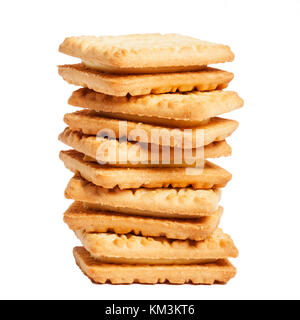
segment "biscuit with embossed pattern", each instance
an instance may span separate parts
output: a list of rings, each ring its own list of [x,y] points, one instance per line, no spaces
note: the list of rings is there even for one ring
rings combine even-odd
[[[203,65],[227,62],[233,60],[234,55],[228,46],[200,40],[190,37],[177,34],[130,34],[132,35],[112,36],[78,36],[66,38],[60,46],[58,51],[82,59],[87,66],[111,73],[144,73],[173,72],[197,70]]]
[[[176,91],[183,92],[196,90],[200,91],[219,90],[226,88],[233,77],[232,73],[208,67],[196,72],[168,73],[129,75],[120,75],[104,73],[86,68],[83,64],[76,64],[74,65],[62,65],[58,66],[58,71],[64,80],[71,84],[88,88],[101,93],[114,96],[125,96],[129,94],[130,96],[146,95],[152,93],[157,94]]]
[[[221,197],[221,191],[218,189],[209,189],[209,190],[186,188],[162,188],[150,189],[146,188],[123,190],[118,188],[108,189],[100,187],[84,179],[76,174],[69,182],[65,190],[65,194],[66,198],[82,202],[85,207],[96,210],[117,212],[117,213],[166,218],[174,218],[191,219],[214,215]]]
[[[112,166],[125,167],[193,167],[203,165],[203,160],[209,158],[216,158],[231,155],[231,147],[224,141],[219,141],[213,142],[206,146],[196,149],[179,149],[157,146],[157,148],[153,148],[153,144],[145,144],[126,141],[120,142],[119,140],[87,135],[85,135],[78,131],[74,131],[67,127],[59,136],[59,140],[79,152],[83,153],[92,159],[93,161]],[[155,162],[151,159],[158,159]]]
[[[103,233],[130,234],[155,237],[164,237],[174,239],[186,240],[187,239],[199,241],[204,240],[210,236],[215,231],[219,224],[223,210],[220,206],[210,217],[203,217],[196,219],[169,219],[150,217],[145,217],[106,211],[89,209],[79,202],[74,202],[64,214],[64,222],[68,224],[69,228],[75,231],[80,230],[91,233]]]
[[[190,186],[195,189],[208,189],[225,187],[227,183],[231,180],[232,175],[224,169],[206,160],[203,168],[133,168],[111,167],[92,162],[84,161],[84,154],[78,152],[74,150],[60,151],[60,158],[64,163],[67,168],[75,173],[79,173],[82,177],[96,185],[106,188],[111,189],[118,186],[121,189],[128,189],[144,187],[146,188],[177,187],[186,187]]]
[[[77,264],[85,275],[86,275],[94,282],[100,284],[108,283],[115,284],[130,284],[134,283],[147,284],[156,284],[160,283],[183,284],[187,283],[198,284],[203,284],[210,285],[216,283],[226,283],[237,274],[234,266],[226,259],[219,260],[215,262],[207,264],[181,265],[129,265],[105,264],[91,257],[88,251],[81,247],[75,247],[73,253]]]
[[[71,105],[96,111],[101,116],[139,122],[179,128],[198,126],[202,125],[204,120],[235,110],[243,106],[243,101],[236,92],[218,90],[207,92],[201,92],[195,91],[184,93],[169,93],[157,95],[153,94],[141,96],[133,96],[119,97],[111,96],[96,92],[87,88],[81,88],[73,92],[67,103]]]
[[[230,136],[238,128],[238,121],[214,117],[197,127],[175,128],[167,126],[161,126],[137,122],[104,117],[93,111],[87,110],[83,110],[72,113],[65,114],[64,119],[65,123],[73,130],[77,131],[81,131],[85,134],[90,135],[98,135],[101,131],[111,138],[118,138],[126,136],[129,141],[136,141],[146,143],[152,143],[174,147],[179,147],[194,148],[209,144],[215,141],[220,141]]]
[[[203,241],[183,240],[174,240],[161,237],[147,237],[131,235],[121,235],[110,233],[88,233],[82,230],[74,231],[86,250],[90,253],[92,257],[105,263],[132,264],[190,264],[206,263],[221,259],[238,256],[238,251],[229,235],[225,234],[221,229],[216,229],[209,237]]]

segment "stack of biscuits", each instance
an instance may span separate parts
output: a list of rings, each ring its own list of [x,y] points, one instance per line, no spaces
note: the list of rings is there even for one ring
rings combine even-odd
[[[237,257],[238,252],[231,238],[218,227],[223,210],[219,203],[222,189],[231,180],[231,173],[207,160],[231,155],[231,148],[225,140],[239,127],[236,121],[217,117],[243,106],[243,101],[234,91],[222,91],[234,77],[232,73],[209,67],[206,65],[233,61],[234,56],[229,47],[176,34],[146,34],[121,36],[83,36],[66,38],[59,48],[60,52],[82,59],[80,64],[58,66],[59,74],[69,83],[82,87],[70,95],[69,104],[83,109],[65,115],[64,120],[68,127],[59,136],[60,141],[73,149],[60,152],[60,158],[74,174],[66,187],[65,197],[74,201],[64,215],[64,220],[80,240],[83,247],[74,247],[74,258],[81,269],[94,283],[111,283],[115,284],[144,283],[203,284],[226,283],[236,274],[236,270],[227,258]]]

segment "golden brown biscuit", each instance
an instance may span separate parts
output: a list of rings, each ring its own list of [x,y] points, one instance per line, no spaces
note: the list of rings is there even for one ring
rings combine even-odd
[[[229,47],[224,45],[203,41],[190,37],[177,34],[137,34],[133,35],[113,36],[79,36],[66,38],[59,48],[60,52],[82,59],[89,67],[96,68],[101,71],[112,73],[143,73],[172,72],[198,70],[201,66],[214,63],[220,63],[234,60],[234,56]]]
[[[200,189],[223,188],[231,179],[231,174],[224,169],[206,160],[204,168],[128,168],[121,168],[104,166],[97,163],[83,161],[84,155],[74,150],[60,151],[60,158],[64,163],[67,168],[75,173],[79,173],[85,179],[99,186],[106,188],[111,189],[117,186],[121,189],[128,189],[144,187],[146,188],[177,187],[184,187],[191,186],[195,189]]]
[[[178,149],[163,147],[157,145],[157,149],[154,149],[152,144],[147,144],[128,142],[119,142],[118,140],[86,135],[78,131],[73,131],[67,128],[59,135],[59,140],[77,151],[81,152],[93,159],[93,161],[112,166],[125,167],[193,167],[203,165],[204,159],[211,158],[216,158],[224,156],[230,156],[232,151],[230,146],[224,141],[218,141],[197,149]],[[151,159],[158,159],[155,162]]]
[[[88,251],[81,247],[75,247],[73,252],[77,265],[81,268],[82,272],[88,276],[95,283],[103,284],[108,282],[112,284],[130,284],[134,283],[153,284],[161,283],[182,284],[186,283],[201,284],[228,283],[227,282],[236,275],[236,270],[232,264],[227,259],[219,260],[213,263],[208,264],[180,265],[130,265],[104,264],[91,257]]]
[[[210,216],[214,215],[221,197],[221,191],[217,189],[202,190],[202,189],[195,190],[191,188],[165,188],[149,189],[145,188],[128,190],[121,190],[117,188],[113,189],[106,189],[95,185],[79,176],[74,176],[69,182],[65,192],[66,198],[82,202],[85,207],[91,209],[133,215],[153,217],[168,218],[197,219],[204,216]]]
[[[92,257],[105,263],[130,264],[148,264],[152,265],[173,264],[194,264],[205,263],[225,258],[238,256],[238,251],[229,235],[225,234],[221,229],[218,229],[203,241],[181,240],[173,240],[162,237],[147,237],[131,235],[119,235],[111,233],[89,233],[79,230],[75,232],[85,249],[90,253]]]
[[[119,162],[115,163],[111,162],[107,162],[107,165],[111,166],[124,167],[163,167],[177,167],[194,168],[199,166],[203,167],[204,161],[206,159],[224,157],[230,156],[232,152],[231,146],[224,140],[222,141],[216,141],[209,144],[201,148],[195,149],[184,149],[187,151],[182,150],[182,157],[183,161],[181,163],[181,157],[173,155],[177,152],[172,147],[170,150],[170,157],[171,161],[167,163],[163,163],[162,159],[161,148],[159,147],[160,152],[158,158],[160,159],[158,164],[151,163],[151,148],[149,147],[148,163],[138,163],[139,159],[134,156],[125,163]],[[98,163],[103,164],[103,161],[98,161],[94,158],[84,154],[84,161],[94,162]],[[188,154],[185,157],[185,151]],[[175,162],[176,158],[179,161]],[[147,157],[145,154],[145,160]],[[157,152],[154,153],[157,154]]]
[[[237,121],[214,117],[201,126],[189,128],[176,128],[165,126],[160,126],[136,122],[103,117],[96,112],[88,110],[83,110],[72,113],[69,113],[64,116],[65,123],[74,131],[81,131],[85,134],[90,135],[97,135],[101,132],[112,138],[118,138],[126,136],[128,141],[135,141],[147,143],[154,143],[162,145],[168,145],[172,147],[178,147],[194,148],[209,144],[215,141],[219,141],[223,140],[232,134],[238,126]]]
[[[195,219],[168,219],[149,217],[136,216],[127,214],[121,214],[113,212],[95,210],[86,208],[81,202],[74,202],[64,214],[64,221],[73,231],[82,230],[91,233],[101,233],[112,232],[118,234],[127,234],[132,233],[136,235],[159,237],[164,237],[174,239],[186,240],[187,239],[199,241],[204,240],[210,236],[215,231],[219,224],[223,209],[220,206],[217,211],[216,210],[212,216]]]
[[[86,108],[96,111],[101,116],[138,122],[147,123],[178,128],[185,128],[202,125],[203,121],[221,114],[226,113],[239,108],[243,106],[243,101],[236,92],[218,90],[207,92],[201,92],[195,91],[184,93],[178,93],[154,94],[132,97],[134,96],[119,97],[111,96],[96,92],[87,88],[81,88],[73,92],[69,100],[69,104],[77,107]]]
[[[196,72],[170,73],[147,74],[135,75],[119,75],[104,73],[86,68],[83,64],[77,64],[73,65],[64,65],[58,66],[59,73],[67,83],[89,88],[95,91],[109,95],[118,96],[124,96],[129,95],[133,96],[142,95],[146,95],[152,93],[156,94],[179,91],[182,92],[195,90],[202,91],[206,91],[226,88],[228,84],[233,78],[233,74],[228,72],[208,67]]]

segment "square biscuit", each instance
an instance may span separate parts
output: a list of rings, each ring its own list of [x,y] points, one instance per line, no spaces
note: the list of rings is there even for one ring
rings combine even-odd
[[[162,126],[132,121],[122,120],[115,118],[104,117],[99,113],[89,110],[83,110],[65,114],[64,119],[65,123],[74,131],[81,131],[87,135],[98,135],[99,132],[103,132],[112,138],[121,138],[126,136],[129,141],[136,141],[144,143],[154,143],[162,145],[167,145],[171,147],[178,147],[194,148],[209,144],[215,141],[221,141],[228,137],[237,129],[238,125],[237,121],[215,117],[208,120],[203,124],[196,127],[176,128],[168,126]]]
[[[186,240],[187,239],[199,241],[204,240],[210,236],[215,231],[219,224],[223,209],[220,206],[211,216],[194,219],[169,219],[153,217],[145,217],[106,211],[86,208],[81,202],[74,202],[64,214],[64,222],[68,224],[69,228],[74,231],[82,230],[89,233],[106,233],[127,234],[131,233],[137,235],[156,237],[164,237],[174,239]]]
[[[66,38],[60,46],[58,51],[79,58],[88,66],[105,72],[114,73],[146,73],[169,72],[176,72],[198,70],[204,65],[227,62],[234,60],[234,55],[228,46],[200,40],[190,37],[177,34],[131,34],[133,35],[111,36],[75,36]]]
[[[109,264],[105,264],[91,257],[88,251],[81,247],[75,247],[73,251],[74,257],[77,264],[85,275],[91,279],[94,283],[103,284],[107,283],[116,284],[130,284],[134,283],[147,284],[156,284],[160,283],[181,284],[189,283],[196,284],[204,284],[209,285],[217,283],[225,284],[236,275],[236,268],[226,259],[219,260],[215,262],[207,264],[181,265],[131,265]]]
[[[232,151],[230,146],[224,141],[219,141],[213,142],[206,146],[196,149],[177,149],[164,147],[157,145],[157,148],[153,148],[153,144],[136,143],[127,141],[122,141],[89,135],[82,134],[80,131],[74,131],[67,127],[59,136],[60,141],[91,158],[90,160],[111,166],[126,167],[195,167],[203,164],[204,159],[211,158],[216,158],[224,156],[230,156]]]
[[[150,189],[146,188],[123,190],[118,188],[108,189],[100,187],[84,179],[80,175],[75,175],[69,182],[65,190],[65,197],[80,202],[85,208],[101,211],[110,211],[116,213],[140,216],[173,219],[198,219],[205,216],[211,216],[215,214],[221,197],[221,191],[218,189],[209,189],[207,190],[187,188],[160,188]]]
[[[64,80],[71,84],[88,88],[101,93],[114,96],[121,96],[132,95],[130,96],[146,95],[151,93],[156,94],[179,91],[183,92],[196,90],[200,91],[219,90],[226,88],[233,77],[232,73],[208,67],[204,68],[200,71],[189,72],[169,73],[130,75],[118,75],[105,73],[87,68],[82,64],[75,64],[73,65],[62,65],[58,66],[58,71]]]
[[[229,235],[225,234],[221,229],[217,229],[206,239],[202,241],[184,240],[178,240],[168,239],[164,237],[150,237],[138,236],[129,234],[125,235],[121,235],[110,233],[88,233],[82,230],[74,231],[86,250],[90,253],[92,257],[105,263],[130,264],[148,264],[153,265],[176,264],[195,264],[211,262],[231,257],[236,258],[238,255],[238,251]]]
[[[75,173],[79,173],[85,179],[101,187],[111,189],[118,186],[121,189],[128,189],[146,187],[144,188],[179,187],[186,187],[190,186],[195,189],[203,189],[220,188],[225,187],[227,183],[231,180],[232,175],[224,169],[206,160],[203,168],[133,168],[111,167],[83,160],[85,155],[74,150],[60,151],[60,158],[68,169]]]
[[[69,104],[77,107],[86,108],[98,112],[99,116],[103,116],[131,121],[153,124],[178,128],[196,127],[202,125],[204,120],[235,110],[243,106],[243,101],[236,92],[217,90],[206,92],[195,91],[184,93],[177,93],[153,94],[141,96],[134,96],[118,97],[106,95],[87,88],[80,88],[72,93],[68,101]]]

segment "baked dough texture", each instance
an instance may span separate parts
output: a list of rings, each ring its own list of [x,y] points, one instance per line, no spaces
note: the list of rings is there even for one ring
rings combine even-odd
[[[88,66],[96,68],[102,71],[113,73],[142,73],[173,72],[193,70],[197,70],[204,65],[233,61],[234,55],[228,46],[200,40],[194,38],[176,34],[136,34],[134,35],[112,36],[85,36],[69,37],[65,39],[59,48],[60,52],[79,58],[86,62]]]
[[[81,247],[75,247],[73,252],[77,265],[81,268],[82,272],[90,278],[94,282],[100,284],[108,283],[115,284],[130,284],[134,283],[147,284],[169,283],[174,284],[183,284],[187,283],[198,284],[204,284],[209,285],[217,283],[225,284],[236,275],[236,268],[226,259],[218,260],[212,263],[187,265],[129,265],[107,264],[92,258],[88,251]]]
[[[205,240],[215,231],[219,224],[223,210],[220,206],[211,216],[194,219],[178,219],[170,218],[170,219],[140,216],[100,210],[90,209],[86,208],[81,202],[74,202],[64,214],[64,222],[68,224],[69,228],[75,231],[83,230],[89,233],[101,233],[132,234],[144,236],[161,237],[184,240],[188,239],[198,241]]]
[[[118,96],[124,96],[129,95],[134,96],[152,94],[158,94],[177,91],[182,92],[197,90],[199,91],[220,90],[226,88],[233,77],[232,73],[212,68],[206,67],[200,71],[190,72],[168,73],[129,75],[122,75],[110,74],[86,68],[83,64],[75,64],[73,65],[62,65],[58,66],[58,71],[64,80],[71,84],[91,89],[95,91],[109,95]]]
[[[224,140],[232,134],[237,129],[238,125],[237,121],[215,117],[208,120],[203,124],[195,127],[176,128],[168,126],[162,126],[140,122],[123,120],[115,118],[104,117],[96,112],[88,110],[82,110],[72,113],[68,113],[64,115],[64,120],[71,130],[80,131],[87,135],[98,135],[102,133],[111,138],[121,138],[125,136],[130,141],[136,141],[146,143],[152,143],[179,148],[194,148],[209,144],[215,141],[219,141]]]
[[[157,188],[151,189],[147,188],[131,189],[122,190],[118,188],[108,189],[98,186],[84,179],[80,175],[75,175],[69,182],[65,190],[65,197],[82,203],[86,208],[125,214],[150,217],[190,219],[213,215],[217,209],[221,196],[221,190],[217,189],[207,189],[209,190],[186,188]]]
[[[68,101],[69,104],[74,106],[93,110],[108,117],[166,126],[181,128],[197,126],[201,125],[203,121],[234,110],[242,107],[244,102],[236,92],[230,91],[217,90],[205,92],[194,91],[190,92],[178,93],[153,94],[138,96],[131,96],[119,97],[107,95],[92,90],[87,88],[80,88],[72,93]]]
[[[67,168],[75,173],[79,173],[85,179],[95,184],[104,188],[111,189],[118,186],[121,189],[128,189],[145,187],[146,188],[158,188],[171,186],[175,188],[180,187],[186,187],[190,186],[194,189],[208,189],[225,187],[227,183],[231,180],[232,175],[224,169],[206,160],[203,168],[133,168],[111,167],[102,165],[88,161],[84,161],[84,154],[78,152],[74,150],[60,151],[60,158],[64,163]]]
[[[110,233],[88,233],[82,230],[74,231],[85,248],[95,259],[110,263],[141,264],[191,264],[200,263],[238,256],[238,251],[229,235],[225,234],[221,229],[217,229],[216,231],[203,241],[181,240],[177,240],[167,239],[163,237],[148,237],[132,235],[121,235]]]
[[[82,110],[65,114],[64,121],[68,126],[59,136],[60,141],[72,149],[60,152],[60,158],[67,169],[74,173],[65,190],[65,198],[74,200],[64,214],[64,221],[82,243],[82,247],[75,247],[73,252],[76,263],[87,276],[95,283],[129,284],[133,283],[150,284],[164,283],[179,284],[203,284],[226,283],[236,275],[236,270],[228,259],[238,257],[238,251],[232,239],[218,227],[224,209],[220,206],[221,190],[231,179],[233,175],[206,159],[231,156],[232,149],[226,140],[238,128],[239,122],[218,116],[243,107],[244,102],[235,91],[224,91],[233,78],[233,73],[207,66],[211,64],[230,62],[235,58],[229,46],[200,40],[177,34],[135,34],[119,36],[78,36],[65,38],[58,51],[80,59],[76,64],[58,65],[58,73],[67,83],[82,87],[73,92],[67,103]]]
[[[219,141],[213,142],[206,146],[196,149],[184,149],[164,148],[158,145],[156,149],[150,144],[136,143],[125,141],[122,142],[115,139],[109,139],[95,136],[85,135],[78,131],[74,131],[67,127],[59,136],[60,141],[91,158],[92,160],[101,164],[106,164],[111,166],[126,167],[193,167],[203,165],[203,160],[209,158],[218,158],[224,156],[230,156],[232,151],[230,146],[224,141]]]

